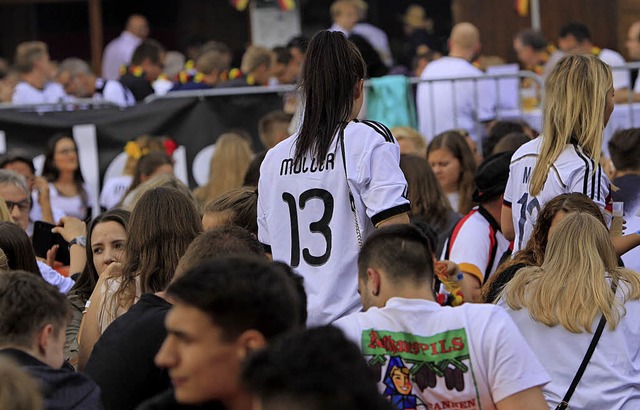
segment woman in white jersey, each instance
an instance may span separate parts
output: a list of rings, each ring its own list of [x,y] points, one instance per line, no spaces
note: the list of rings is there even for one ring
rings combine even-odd
[[[527,243],[540,210],[549,200],[562,193],[579,192],[589,196],[603,211],[610,202],[610,181],[599,165],[602,145],[602,134],[613,110],[613,88],[611,69],[597,57],[586,55],[567,55],[558,62],[546,80],[543,110],[543,135],[519,147],[512,157],[509,178],[505,192],[501,221],[502,231],[506,238],[514,240],[514,254]]]
[[[358,49],[339,32],[320,31],[310,42],[302,71],[301,86],[304,96],[304,116],[300,131],[269,150],[261,167],[258,193],[258,217],[259,239],[271,252],[274,259],[288,263],[304,277],[308,297],[309,325],[327,324],[344,315],[359,310],[360,304],[357,289],[357,258],[360,243],[377,227],[393,223],[408,223],[409,204],[406,195],[406,181],[399,167],[399,148],[391,133],[384,125],[371,121],[358,121],[356,117],[363,103],[363,82],[367,71]]]
[[[565,396],[598,329],[602,326],[601,336],[569,403],[569,409],[640,409],[640,385],[637,378],[640,365],[637,342],[640,337],[640,276],[635,272],[617,266],[617,259],[607,230],[599,220],[585,212],[571,212],[552,230],[541,267],[523,268],[506,286],[500,304],[505,307],[552,380],[542,388],[549,407],[554,409]]]

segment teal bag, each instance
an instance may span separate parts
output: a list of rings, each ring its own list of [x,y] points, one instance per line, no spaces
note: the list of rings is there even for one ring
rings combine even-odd
[[[367,117],[368,119],[380,122],[390,128],[397,126],[406,126],[417,129],[417,120],[415,102],[410,82],[408,77],[401,75],[393,75],[370,79],[366,97]]]

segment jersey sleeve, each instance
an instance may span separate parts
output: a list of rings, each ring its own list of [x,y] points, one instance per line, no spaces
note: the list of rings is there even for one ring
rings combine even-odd
[[[550,378],[511,318],[504,309],[498,306],[492,306],[493,311],[487,323],[491,323],[490,327],[491,331],[485,331],[483,335],[483,354],[487,359],[488,380],[494,402],[498,402],[520,392],[536,386],[541,386],[549,382]]]
[[[366,207],[367,215],[375,226],[387,219],[406,212],[410,210],[409,202],[407,198],[407,183],[399,165],[399,146],[394,142],[388,142],[381,139],[364,154],[359,164],[358,175],[358,184],[361,188],[361,197]]]
[[[482,225],[478,224],[471,218],[463,218],[454,229],[448,244],[449,248],[449,260],[454,262],[459,265],[461,271],[476,276],[482,285],[484,279],[484,272],[489,261],[490,247],[486,233]]]
[[[512,207],[513,202],[515,193],[515,175],[513,170],[514,166],[512,163],[509,170],[509,175],[503,196],[503,204],[508,207]]]

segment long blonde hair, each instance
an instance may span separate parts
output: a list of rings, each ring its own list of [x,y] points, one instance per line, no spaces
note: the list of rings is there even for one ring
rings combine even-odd
[[[582,148],[597,164],[600,160],[602,145],[602,135],[605,124],[604,117],[607,95],[613,84],[611,70],[608,65],[595,56],[589,55],[569,55],[562,58],[556,65],[546,80],[545,87],[543,122],[543,136],[541,150],[531,178],[530,193],[535,196],[542,190],[551,167],[573,136]]]
[[[8,208],[5,201],[1,198],[0,199],[0,221],[14,222],[13,221],[13,217],[11,216],[11,212]]]
[[[201,204],[205,204],[232,189],[238,188],[242,186],[246,172],[253,157],[253,153],[249,141],[235,133],[224,133],[217,139],[214,152],[211,159],[209,177],[208,183],[194,190],[194,194]]]
[[[591,332],[591,326],[599,315],[604,314],[611,330],[615,329],[621,318],[625,313],[624,303],[628,300],[640,299],[640,274],[617,266],[617,258],[607,229],[592,215],[581,212],[572,212],[563,219],[552,232],[546,249],[544,261],[540,267],[523,268],[517,272],[515,276],[506,286],[504,292],[505,301],[514,311],[526,307],[532,319],[548,326],[562,325],[566,330],[574,333]],[[611,286],[607,278],[607,274],[618,283],[617,295],[623,295],[622,299],[614,297]]]

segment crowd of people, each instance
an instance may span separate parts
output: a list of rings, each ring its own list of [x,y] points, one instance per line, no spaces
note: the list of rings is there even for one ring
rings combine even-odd
[[[640,128],[618,131],[607,145],[613,167],[603,160],[603,131],[614,108],[616,78],[607,62],[571,43],[546,76],[541,136],[523,121],[498,121],[487,116],[485,144],[479,149],[472,125],[449,126],[429,138],[412,127],[392,127],[361,117],[370,65],[360,44],[344,35],[353,32],[365,38],[375,32],[355,0],[337,0],[331,10],[335,27],[316,33],[305,47],[295,76],[287,71],[288,61],[258,47],[250,48],[240,77],[224,80],[219,87],[269,83],[269,64],[281,65],[283,78],[299,80],[303,112],[297,125],[292,114],[277,110],[261,118],[258,128],[265,151],[255,153],[245,130],[231,130],[218,137],[206,182],[192,190],[174,175],[172,155],[177,146],[170,137],[142,135],[122,147],[128,158],[121,175],[105,180],[96,205],[81,173],[75,139],[62,133],[49,138],[42,175],[37,175],[31,158],[14,151],[0,160],[0,407],[8,409],[386,409],[545,409],[568,405],[573,409],[636,409],[640,404],[638,326],[640,311]],[[154,89],[126,85],[125,77],[134,83],[155,64],[159,74],[164,51],[154,42],[140,39],[148,34],[146,20],[134,15],[123,34],[104,54],[126,62],[125,48],[141,59],[118,79],[101,79],[132,98]],[[450,55],[427,65],[437,71],[456,64],[464,73],[479,40],[476,27],[462,22],[452,30]],[[68,74],[63,90],[78,90],[99,80],[79,60],[59,64]],[[216,63],[213,57],[228,58],[218,42],[195,59],[196,67],[212,66],[216,85],[229,66]],[[622,202],[627,223],[624,233],[613,230],[620,217],[613,209]],[[390,61],[383,42],[370,42],[384,66]],[[104,66],[104,74],[116,76],[119,63]],[[194,89],[199,82],[189,76],[183,89]],[[100,215],[91,219],[91,207],[102,207]],[[517,37],[520,46],[527,46],[527,37]]]

